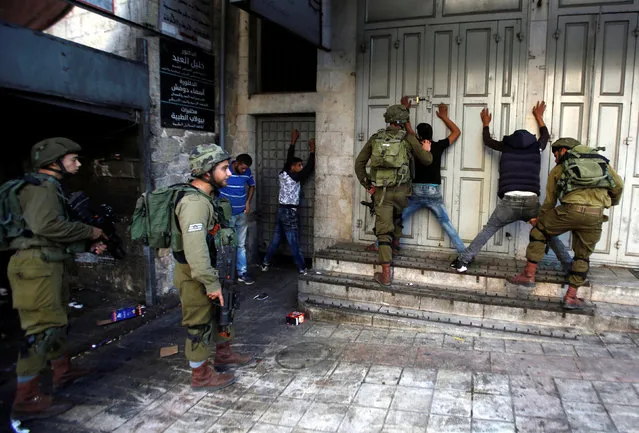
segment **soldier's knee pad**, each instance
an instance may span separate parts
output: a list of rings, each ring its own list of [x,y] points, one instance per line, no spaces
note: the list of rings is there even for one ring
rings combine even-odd
[[[31,347],[39,356],[45,356],[51,353],[60,352],[63,348],[67,332],[66,327],[53,327],[35,335],[26,336],[22,343],[21,353],[26,357]]]
[[[188,327],[187,332],[187,338],[191,343],[193,347],[197,346],[201,343],[206,345],[210,345],[212,338],[213,328],[212,324],[206,324],[204,325],[200,325],[192,326]]]
[[[537,242],[546,243],[547,237],[545,233],[537,227],[536,226],[531,229],[529,237],[529,242],[534,243],[532,242]]]

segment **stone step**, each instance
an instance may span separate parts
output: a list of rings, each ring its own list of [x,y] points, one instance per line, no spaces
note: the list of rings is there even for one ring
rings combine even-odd
[[[561,308],[560,297],[535,296],[524,293],[491,293],[457,287],[420,284],[396,278],[390,287],[384,287],[373,281],[370,275],[365,276],[322,270],[317,270],[299,278],[298,295],[300,304],[310,306],[316,315],[323,308],[346,308],[366,314],[379,314],[383,312],[400,317],[430,321],[427,316],[439,317],[442,321],[452,317],[460,317],[473,322],[492,321],[522,327],[539,326],[565,333],[570,329],[578,329],[582,332],[591,332],[595,330],[613,330],[626,331],[639,330],[639,309],[632,307],[613,308],[607,305],[599,314],[595,304],[582,311],[566,311]]]
[[[531,296],[552,297],[561,297],[565,291],[566,273],[556,264],[540,263],[537,274],[537,285],[533,288],[525,289],[507,282],[506,277],[521,272],[525,265],[524,261],[481,253],[470,266],[467,272],[460,274],[449,266],[456,254],[448,254],[437,251],[422,251],[412,248],[402,248],[401,252],[393,257],[394,278],[424,285],[440,285],[450,287],[458,287],[483,293],[513,294],[526,290]],[[627,269],[604,266],[593,266],[589,275],[589,284],[579,289],[579,296],[590,302],[601,304],[606,303],[639,306],[639,279]],[[314,269],[340,272],[364,276],[372,276],[374,272],[379,270],[377,253],[365,251],[366,245],[355,243],[340,243],[315,253]]]

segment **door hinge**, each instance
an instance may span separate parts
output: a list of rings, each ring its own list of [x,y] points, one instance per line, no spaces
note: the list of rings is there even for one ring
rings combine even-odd
[[[628,146],[634,141],[634,138],[632,137],[627,137],[624,139],[624,143]]]
[[[400,47],[400,41],[398,38],[394,43],[394,47],[395,49],[399,49]]]
[[[632,32],[632,33],[635,38],[639,37],[639,27],[635,28]]]
[[[455,39],[455,40],[457,44],[457,45],[461,45],[463,41],[463,37],[461,36],[457,36]]]
[[[553,33],[553,38],[557,40],[558,40],[561,35],[561,31],[562,30],[558,29]]]
[[[362,42],[359,46],[359,49],[360,53],[366,53],[367,49],[367,44],[366,42]]]
[[[363,224],[363,223],[362,219],[357,219],[356,223],[356,227],[359,228],[361,228]]]
[[[516,34],[517,38],[520,42],[523,42],[525,39],[525,34],[521,31]]]
[[[364,133],[360,132],[361,133],[358,133],[357,137],[358,141],[364,141],[365,137]]]
[[[616,241],[618,242],[615,242],[614,246],[616,249],[620,249],[622,245],[622,242],[620,241]]]
[[[501,36],[497,33],[496,32],[493,36],[493,40],[494,39],[496,43],[499,43],[501,39]]]

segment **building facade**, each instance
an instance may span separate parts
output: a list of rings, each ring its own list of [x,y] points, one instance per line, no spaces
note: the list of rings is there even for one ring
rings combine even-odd
[[[340,241],[372,242],[368,212],[359,202],[368,198],[353,174],[353,160],[370,135],[384,126],[383,111],[404,96],[419,96],[420,102],[411,111],[411,123],[427,122],[433,124],[435,140],[448,135],[435,113],[438,103],[449,104],[449,115],[462,131],[461,139],[445,152],[442,164],[443,190],[447,209],[462,239],[468,244],[484,225],[496,204],[499,154],[483,147],[479,112],[486,107],[494,114],[490,129],[496,139],[522,128],[538,133],[530,110],[538,99],[549,104],[545,116],[552,140],[569,135],[592,146],[600,146],[627,184],[621,204],[611,210],[592,262],[626,266],[639,266],[639,155],[636,148],[639,129],[639,98],[639,0],[537,0],[397,0],[322,0],[322,30],[326,48],[317,50],[315,89],[297,92],[259,92],[263,42],[254,16],[220,0],[211,2],[212,53],[215,61],[215,130],[223,135],[161,126],[160,35],[76,7],[46,31],[49,35],[146,65],[148,76],[148,106],[136,108],[135,132],[129,138],[138,150],[131,162],[132,179],[139,185],[126,191],[131,199],[144,190],[186,180],[189,151],[198,144],[218,140],[234,155],[247,152],[253,156],[257,187],[249,239],[253,259],[269,240],[277,204],[277,173],[281,168],[292,127],[302,130],[298,156],[307,156],[306,139],[317,138],[316,173],[305,189],[302,223],[306,255]],[[405,223],[404,245],[454,252],[434,217],[421,211]],[[523,257],[528,240],[528,227],[522,222],[503,228],[484,249],[488,254]],[[157,26],[160,4],[156,1],[117,1],[113,4],[117,15],[152,28]],[[159,251],[147,260],[153,271],[136,283],[154,286],[154,293],[163,294],[170,290],[172,261],[168,251]],[[554,162],[549,149],[543,155],[542,184]],[[296,68],[295,53],[291,53],[283,68]],[[103,167],[96,173],[111,173]]]

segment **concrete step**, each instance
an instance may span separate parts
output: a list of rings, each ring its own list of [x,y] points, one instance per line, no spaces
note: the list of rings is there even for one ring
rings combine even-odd
[[[548,331],[563,334],[577,330],[588,333],[597,330],[639,331],[639,308],[623,306],[607,306],[600,311],[592,304],[584,311],[566,311],[561,308],[560,297],[535,296],[524,293],[482,292],[457,286],[427,285],[399,279],[396,274],[393,285],[385,287],[373,281],[370,275],[365,276],[322,270],[315,271],[300,277],[298,291],[299,303],[315,314],[324,315],[322,309],[346,308],[350,313],[357,312],[357,317],[368,314],[366,321],[381,320],[378,314],[387,314],[398,318],[430,322],[437,321],[461,320],[477,324],[490,323],[498,327],[519,328],[541,327]]]
[[[526,262],[502,256],[496,256],[482,253],[478,255],[465,273],[461,274],[448,266],[457,254],[422,251],[412,248],[402,248],[401,252],[395,255],[393,260],[394,278],[424,285],[438,285],[450,287],[460,287],[480,293],[514,294],[522,291],[521,287],[507,283],[506,277],[521,272]],[[631,306],[639,306],[639,280],[628,269],[593,266],[589,276],[590,284],[579,289],[579,296],[589,302],[619,304]],[[315,253],[314,268],[320,270],[333,271],[363,276],[372,276],[374,272],[379,270],[377,253],[365,251],[366,245],[355,243],[341,243]],[[527,289],[528,295],[543,297],[561,297],[565,291],[566,273],[557,265],[543,263],[538,267],[536,287]]]

